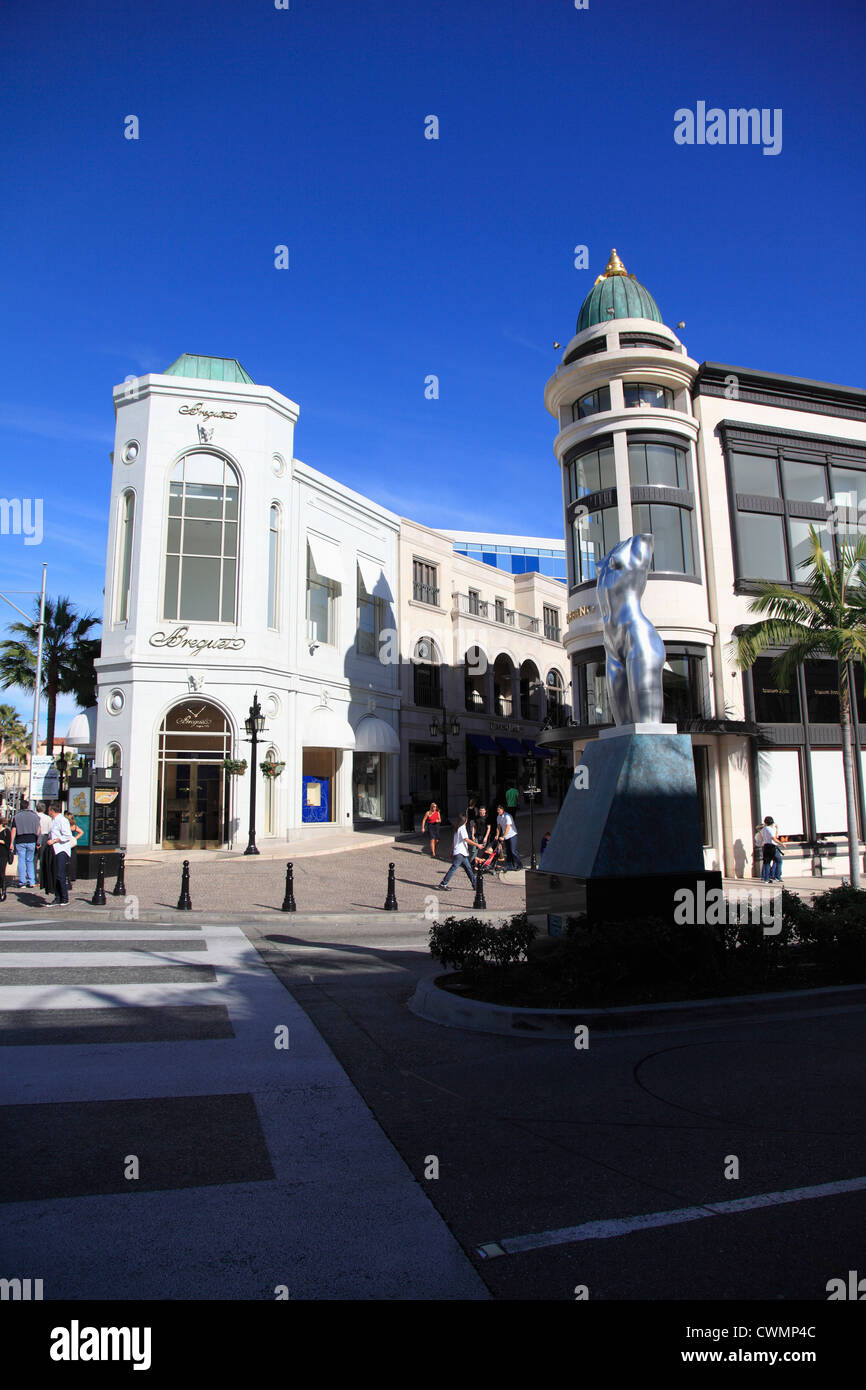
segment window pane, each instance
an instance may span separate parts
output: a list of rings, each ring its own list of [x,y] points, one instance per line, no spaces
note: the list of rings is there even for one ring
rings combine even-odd
[[[224,560],[223,565],[223,578],[222,609],[221,617],[223,622],[233,622],[235,617],[236,569],[236,560]]]
[[[329,609],[327,587],[316,581],[310,581],[308,588],[309,638],[328,645],[329,637],[328,613]]]
[[[648,485],[646,456],[646,446],[642,443],[630,443],[628,447],[630,482],[632,486]]]
[[[177,619],[178,603],[178,577],[179,557],[170,555],[166,559],[164,602],[163,610],[164,618],[173,620]]]
[[[671,446],[649,443],[646,445],[648,484],[675,487],[680,486],[677,465],[677,450]]]
[[[667,398],[668,394],[664,387],[649,385],[642,385],[640,388],[640,401],[641,405],[662,409],[667,408],[668,402]]]
[[[771,658],[762,657],[755,661],[752,668],[752,682],[755,710],[755,717],[758,722],[775,723],[801,723],[799,694],[795,680],[791,682],[790,688],[782,690],[773,672],[773,662]]]
[[[583,455],[575,461],[577,484],[577,496],[579,497],[598,490],[600,486],[599,475],[599,460],[597,451],[592,451]]]
[[[272,528],[269,533],[268,587],[268,607],[267,620],[269,628],[274,628],[276,624],[276,581],[277,559],[277,531]],[[236,527],[226,527],[227,531]]]
[[[237,553],[237,523],[225,523],[224,532],[223,552],[225,556],[234,557]]]
[[[815,810],[815,829],[818,834],[847,834],[847,817],[842,756],[841,750],[813,750],[811,754],[813,795]]]
[[[790,519],[792,550],[792,574],[794,579],[802,583],[807,581],[807,570],[798,567],[809,560],[812,554],[810,531],[813,525],[819,536],[823,552],[832,563],[831,547],[829,530],[822,524],[804,520]]]
[[[623,390],[624,392],[624,403],[626,408],[630,408],[637,407],[640,403],[640,389],[639,384],[624,384]]]
[[[735,491],[739,493],[749,493],[775,497],[779,497],[779,489],[776,460],[766,457],[739,452],[732,455],[732,463]]]
[[[778,832],[785,835],[802,836],[804,832],[800,770],[800,754],[795,750],[763,751],[758,753],[759,813],[761,821],[769,814],[774,818]]]
[[[686,574],[694,575],[696,572],[693,545],[692,518],[691,512],[685,508],[679,509],[684,561],[683,567]]]
[[[213,488],[200,485],[187,485],[185,492],[184,512],[187,517],[218,519],[222,518],[223,508],[223,496],[222,489]]]
[[[223,487],[225,467],[222,459],[212,454],[204,453],[188,453],[183,461],[184,471],[184,477],[187,484],[207,484],[215,486],[221,491]]]
[[[807,706],[807,717],[811,723],[838,724],[840,720],[840,711],[838,689],[838,673],[836,665],[832,660],[812,660],[804,663]]]
[[[651,530],[654,537],[654,550],[652,570],[662,572],[684,572],[684,562],[680,521],[680,508],[660,505],[653,505],[650,509]]]
[[[119,583],[118,617],[119,621],[126,621],[128,616],[128,603],[131,565],[134,512],[134,495],[130,492],[125,494],[121,527],[121,551]]]
[[[220,559],[189,557],[184,556],[181,574],[181,596],[179,618],[186,620],[219,620]]]
[[[788,580],[783,531],[783,518],[778,516],[767,516],[755,513],[737,512],[736,517],[740,556],[740,576],[757,579]]]
[[[859,510],[866,509],[866,470],[858,470],[834,467],[832,469],[833,500],[836,505],[854,508]]]
[[[167,552],[174,554],[179,554],[181,541],[181,524],[180,520],[169,520],[167,530]]]
[[[172,482],[170,486],[169,507],[169,516],[181,516],[183,488],[181,482]]]
[[[614,449],[612,445],[602,448],[598,451],[599,467],[599,483],[601,488],[616,488]]]
[[[230,486],[225,489],[225,517],[233,519],[237,519],[238,513],[238,499],[239,491],[236,486]]]
[[[785,496],[788,500],[820,504],[827,504],[826,473],[822,465],[782,458],[782,472]]]
[[[580,663],[575,666],[576,680],[580,705],[580,714],[582,721],[590,725],[612,723],[606,685],[604,661]]]
[[[222,525],[219,521],[187,520],[184,524],[184,554],[189,555],[219,555],[221,551]]]

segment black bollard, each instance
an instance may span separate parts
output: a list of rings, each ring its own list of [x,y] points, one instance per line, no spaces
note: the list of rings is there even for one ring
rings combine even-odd
[[[293,864],[291,861],[287,863],[285,895],[281,910],[285,912],[296,912],[296,905],[293,890]]]
[[[473,903],[473,909],[486,909],[487,906],[484,891],[483,883],[484,873],[479,868],[476,872],[476,880],[475,897]]]
[[[189,860],[183,860],[181,892],[177,905],[177,910],[192,910],[189,888],[190,879]]]
[[[105,861],[104,856],[99,856],[97,870],[97,876],[95,890],[91,900],[91,905],[106,905],[105,882]]]
[[[395,866],[393,862],[389,863],[387,895],[383,910],[388,911],[398,911],[398,905],[395,890]]]
[[[121,853],[120,855],[118,872],[116,884],[112,891],[112,896],[125,896],[127,892],[125,881],[125,854]]]

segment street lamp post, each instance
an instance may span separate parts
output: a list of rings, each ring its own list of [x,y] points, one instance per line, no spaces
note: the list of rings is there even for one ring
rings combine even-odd
[[[57,766],[59,775],[58,796],[58,801],[62,810],[64,790],[64,782],[68,766],[68,761],[65,752],[65,748],[63,744],[61,746],[61,752],[57,760]]]
[[[256,845],[256,812],[257,762],[257,749],[259,737],[264,731],[264,716],[258,701],[257,691],[248,717],[245,721],[245,729],[251,744],[251,767],[250,812],[248,844],[244,852],[245,855],[258,855],[260,852]]]
[[[441,733],[442,741],[442,759],[443,777],[440,784],[443,804],[443,821],[449,821],[448,800],[447,734],[449,730],[454,737],[458,736],[461,730],[460,722],[454,717],[449,721],[445,709],[443,708],[441,729],[435,716],[430,722],[429,729],[431,738],[438,739]]]
[[[534,836],[534,800],[540,791],[535,782],[535,763],[533,758],[527,758],[524,765],[528,780],[528,784],[524,789],[525,795],[529,798],[530,810],[530,831],[531,845],[530,868],[534,871],[537,867]]]

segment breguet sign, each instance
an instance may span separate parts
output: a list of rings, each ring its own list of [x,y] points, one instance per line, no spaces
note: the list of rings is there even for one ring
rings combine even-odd
[[[178,413],[190,416],[201,416],[202,420],[219,419],[233,419],[237,418],[237,412],[229,411],[217,411],[206,409],[201,401],[190,406],[183,406],[179,408]]]
[[[224,651],[235,651],[243,649],[245,645],[245,639],[227,636],[211,638],[189,636],[190,628],[186,625],[175,628],[170,634],[159,630],[150,636],[149,645],[158,648],[167,648],[198,652],[205,650]]]

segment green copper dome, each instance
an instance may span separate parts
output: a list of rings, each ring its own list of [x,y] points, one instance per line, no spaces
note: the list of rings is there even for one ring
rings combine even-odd
[[[250,384],[256,384],[237,360],[233,359],[183,354],[163,374],[206,380]]]
[[[576,334],[595,325],[606,323],[612,318],[645,318],[662,324],[662,317],[653,297],[633,276],[628,275],[614,248],[604,273],[597,280],[582,305],[577,322]]]

